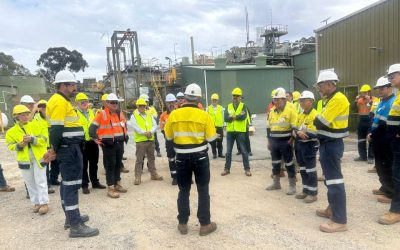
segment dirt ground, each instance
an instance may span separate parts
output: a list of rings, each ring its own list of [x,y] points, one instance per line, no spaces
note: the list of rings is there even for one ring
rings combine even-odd
[[[318,226],[326,220],[316,216],[315,209],[327,207],[326,187],[319,182],[319,194],[317,203],[307,204],[285,194],[288,187],[287,177],[282,179],[283,189],[279,191],[266,191],[265,187],[271,183],[271,163],[266,149],[265,126],[265,116],[260,115],[255,119],[256,135],[251,137],[253,156],[250,163],[253,173],[252,177],[245,177],[240,157],[235,155],[230,176],[220,177],[224,164],[224,159],[211,160],[211,180],[210,187],[212,220],[218,224],[217,232],[205,237],[199,237],[199,225],[196,217],[197,205],[197,193],[194,185],[191,195],[191,207],[192,215],[189,221],[189,234],[182,236],[177,229],[177,212],[176,203],[178,188],[171,185],[162,135],[159,133],[163,156],[156,159],[156,165],[160,174],[164,176],[164,182],[151,181],[147,170],[142,178],[143,182],[140,186],[133,186],[134,176],[133,171],[135,159],[134,141],[129,142],[125,155],[129,158],[124,164],[131,172],[122,176],[124,186],[128,188],[128,193],[124,194],[118,199],[107,198],[104,190],[91,190],[91,195],[83,195],[80,191],[80,211],[90,215],[90,221],[86,224],[99,228],[100,236],[84,239],[69,239],[67,231],[63,229],[64,217],[61,207],[58,192],[50,195],[50,211],[47,215],[41,216],[32,212],[32,206],[26,198],[22,178],[15,162],[14,153],[7,150],[2,137],[0,141],[0,161],[9,184],[17,188],[14,193],[0,193],[0,249],[75,249],[79,248],[84,249],[398,249],[400,244],[399,232],[400,224],[389,226],[383,226],[377,223],[377,219],[388,209],[388,205],[378,203],[371,190],[378,187],[378,179],[376,175],[367,173],[367,169],[373,166],[366,163],[356,163],[352,160],[356,155],[356,141],[354,137],[347,138],[342,167],[344,174],[347,197],[348,223],[349,231],[335,234],[327,234],[319,231]],[[106,183],[103,167],[100,160],[99,175],[101,182]],[[301,190],[301,183],[297,182],[297,191]]]

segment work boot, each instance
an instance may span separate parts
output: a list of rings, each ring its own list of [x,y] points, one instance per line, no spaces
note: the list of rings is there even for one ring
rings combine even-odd
[[[281,177],[285,177],[285,174],[283,169],[281,169],[279,176]]]
[[[385,193],[379,189],[373,189],[372,192],[374,195],[385,195]]]
[[[75,226],[71,226],[70,230],[69,235],[70,238],[85,237],[89,237],[96,236],[99,234],[99,230],[96,228],[92,228],[84,224],[85,223],[81,223]]]
[[[177,178],[173,178],[172,183],[172,185],[177,185],[178,183],[177,182]]]
[[[35,204],[33,208],[33,212],[36,213],[38,213],[41,206],[39,204]]]
[[[122,159],[123,160],[127,160],[127,157],[123,156]]]
[[[374,166],[373,168],[369,169],[368,169],[367,173],[377,173],[376,167]]]
[[[377,198],[377,201],[381,203],[390,204],[392,200],[393,199],[386,197],[388,196],[383,195],[379,195]]]
[[[119,195],[115,190],[114,186],[109,186],[108,189],[107,196],[114,199],[117,198],[119,198]]]
[[[38,211],[39,214],[42,215],[47,214],[49,210],[48,205],[46,204],[42,204],[44,205],[41,205]]]
[[[268,191],[281,189],[280,180],[280,176],[278,175],[274,175],[273,178],[273,184],[267,187],[266,190],[268,190]]]
[[[88,187],[82,187],[82,193],[85,194],[90,194],[90,191]]]
[[[245,175],[249,177],[253,175],[252,174],[250,170],[250,169],[246,170],[245,171]]]
[[[11,187],[7,185],[4,187],[0,188],[0,192],[14,192],[15,190],[15,188],[13,187]]]
[[[122,172],[120,173],[129,173],[129,170],[127,168],[123,167],[122,167],[120,171]]]
[[[225,158],[225,155],[221,154],[217,156],[220,158]]]
[[[217,157],[217,155],[215,154],[213,154],[213,159],[216,159]]]
[[[367,160],[368,164],[374,164],[374,162],[375,164],[374,159],[369,159]]]
[[[50,181],[51,186],[52,185],[58,186],[62,183],[61,182],[57,180],[54,180]]]
[[[303,193],[296,194],[295,198],[298,199],[303,199],[307,197],[307,194],[306,194],[302,192]]]
[[[127,191],[127,189],[123,188],[119,180],[117,183],[117,185],[115,185],[115,190],[119,193],[126,193]]]
[[[400,213],[396,213],[392,212],[388,211],[390,212],[386,212],[383,216],[380,217],[378,221],[380,224],[387,225],[396,224],[394,223],[400,222]]]
[[[217,226],[215,222],[211,222],[210,224],[203,226],[200,227],[200,231],[199,232],[200,236],[205,236],[213,232],[217,229]]]
[[[141,183],[141,177],[135,177],[134,185],[140,185]]]
[[[294,195],[296,192],[296,180],[293,176],[293,178],[289,178],[289,191],[285,193],[288,195]]]
[[[158,175],[158,174],[159,173],[155,172],[151,174],[151,180],[162,181],[163,179],[163,177]]]
[[[81,216],[81,222],[85,223],[85,222],[89,221],[89,216],[87,215],[82,215],[81,213],[80,218]],[[65,221],[64,228],[65,230],[71,227],[70,226],[70,225],[68,221],[67,222],[67,218]]]
[[[221,172],[221,176],[225,176],[230,174],[230,171],[228,169],[224,169],[222,173]]]
[[[358,158],[354,158],[354,161],[366,161],[368,160],[360,157],[356,157]]]
[[[106,186],[98,182],[99,183],[93,184],[92,183],[92,188],[95,189],[106,189]]]
[[[321,217],[328,218],[332,218],[332,210],[330,206],[329,206],[325,209],[317,209],[316,211],[316,215]]]
[[[48,194],[52,194],[55,193],[55,190],[49,187],[48,190]]]
[[[317,201],[317,196],[315,195],[309,195],[302,201],[305,203],[311,203]]]
[[[320,225],[319,229],[321,230],[319,231],[330,233],[340,232],[347,231],[347,224],[342,224],[336,223],[332,221],[327,222],[329,223],[324,223]]]
[[[184,235],[188,233],[188,228],[187,224],[178,224],[178,229],[181,234]]]

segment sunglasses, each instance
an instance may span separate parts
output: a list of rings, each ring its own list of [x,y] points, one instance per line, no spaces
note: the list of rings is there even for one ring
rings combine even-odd
[[[109,101],[108,103],[114,105],[119,103],[116,101]]]
[[[395,78],[396,74],[399,74],[396,72],[394,73],[393,73],[389,75],[388,76],[388,80],[393,80]]]
[[[238,95],[233,95],[233,97],[241,97]]]
[[[47,106],[42,104],[37,106],[39,107],[37,108],[45,108]]]
[[[86,100],[83,101],[79,102],[82,104],[84,104],[90,102]]]

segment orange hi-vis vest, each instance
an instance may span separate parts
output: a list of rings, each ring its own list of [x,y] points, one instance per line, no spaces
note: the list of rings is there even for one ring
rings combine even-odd
[[[127,132],[126,127],[126,120],[123,112],[117,113],[111,113],[109,109],[105,108],[106,109],[99,111],[92,123],[98,126],[97,133],[98,138],[103,142],[107,141],[110,142],[121,142],[125,141],[125,137]]]

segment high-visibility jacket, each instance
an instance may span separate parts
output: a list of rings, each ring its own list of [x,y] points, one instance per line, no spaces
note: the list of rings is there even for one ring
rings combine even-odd
[[[165,136],[167,140],[173,140],[176,153],[194,153],[203,151],[207,149],[207,144],[217,138],[216,130],[213,122],[209,114],[205,111],[200,109],[194,104],[184,104],[182,107],[171,112],[164,128]]]
[[[113,145],[114,142],[122,142],[126,140],[126,131],[127,133],[126,125],[126,121],[125,117],[123,113],[118,111],[112,114],[107,107],[96,115],[89,128],[89,134],[91,138],[99,138],[103,144],[108,145]]]
[[[63,144],[76,144],[81,143],[84,139],[84,132],[77,113],[76,109],[72,105],[69,99],[60,92],[58,92],[52,96],[49,100],[47,104],[46,114],[50,121],[51,127],[49,132],[50,144],[57,153],[58,148]]]
[[[164,127],[168,119],[170,112],[166,111],[164,111],[160,116],[159,123],[160,129],[163,130],[164,130]]]
[[[302,109],[300,105],[299,101],[293,101],[293,103],[292,103],[298,115],[299,114],[302,112]]]
[[[153,117],[147,112],[146,111],[146,116],[144,117],[140,114],[138,110],[135,110],[133,114],[134,117],[139,128],[145,132],[151,132],[151,130],[153,126]],[[137,133],[135,129],[134,132],[134,138],[135,142],[152,141],[154,141],[154,134],[152,134],[152,136],[153,137],[149,138],[142,134]]]
[[[49,134],[50,123],[48,119],[47,118],[43,118],[39,112],[38,113],[37,112],[33,118],[33,121],[37,123],[40,126],[44,128],[44,130],[43,130],[45,134],[48,146],[49,147],[50,147]]]
[[[317,130],[314,124],[313,123],[318,113],[315,109],[311,109],[308,113],[305,113],[304,111],[300,114],[298,116],[295,130],[298,131],[304,131],[309,138],[310,139],[304,140],[297,137],[298,140],[303,142],[310,141],[315,141],[316,139],[317,134]]]
[[[317,135],[320,140],[331,139],[336,139],[343,138],[349,135],[348,128],[348,124],[349,108],[350,104],[346,96],[340,92],[336,91],[327,99],[325,108],[322,113],[318,115],[314,121],[314,125],[316,126],[317,130]]]
[[[389,112],[388,118],[387,119],[387,123],[389,136],[393,137],[398,136],[400,135],[400,92],[398,92]]]
[[[88,109],[87,112],[87,119],[81,110],[77,109],[77,113],[79,117],[79,119],[82,125],[84,132],[85,137],[85,141],[90,141],[91,139],[89,133],[89,127],[91,123],[94,119],[95,116],[93,111],[92,109]]]
[[[389,115],[390,110],[395,99],[395,95],[392,95],[387,98],[380,101],[375,111],[373,121],[371,127],[371,132],[374,140],[378,136],[386,137],[387,124],[387,120]],[[383,140],[386,138],[382,138]]]
[[[267,125],[267,136],[270,138],[275,138],[290,139],[292,131],[296,126],[297,118],[297,111],[292,106],[287,104],[290,102],[286,102],[285,106],[282,111],[275,108],[269,113]]]
[[[381,100],[380,99],[380,98],[373,97],[370,111],[370,115],[374,115]]]
[[[317,103],[316,111],[317,111],[320,115],[325,107],[326,101],[327,100],[322,99],[320,99]]]
[[[31,162],[29,153],[29,149],[31,149],[34,157],[39,167],[43,168],[47,164],[43,162],[43,157],[47,150],[47,127],[40,126],[37,122],[29,122],[22,126],[18,123],[8,130],[6,134],[6,143],[9,149],[13,151],[16,151],[19,168],[24,169],[29,169],[31,165]],[[32,140],[29,144],[22,148],[18,144],[22,142],[25,135],[29,135],[32,136]]]
[[[234,119],[236,120],[229,121],[229,119],[225,119],[226,123],[226,128],[227,132],[246,132],[246,127],[247,123],[246,118],[247,120],[247,110],[248,109],[244,110],[244,103],[240,102],[235,109],[233,103],[229,104],[226,110],[226,111],[231,117],[234,113],[235,114],[237,118],[240,115],[244,115],[244,119],[242,120]]]
[[[159,117],[158,116],[157,110],[156,110],[154,106],[150,106],[147,111],[147,112],[155,118]]]
[[[223,121],[224,123],[223,114],[223,108],[221,105],[217,105],[216,108],[212,105],[209,105],[208,110],[207,110],[211,117],[215,125],[215,127],[223,127]]]
[[[366,98],[358,98],[356,102],[358,115],[369,115],[370,112],[372,107],[373,103],[376,102],[377,98],[373,96],[372,96],[369,102]]]

